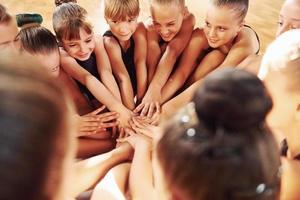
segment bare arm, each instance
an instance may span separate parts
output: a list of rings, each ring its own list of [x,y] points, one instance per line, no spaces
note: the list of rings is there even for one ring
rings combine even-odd
[[[147,68],[146,64],[147,50],[147,41],[146,30],[143,24],[141,23],[140,23],[137,28],[133,36],[135,42],[135,46],[134,59],[136,72],[137,82],[137,98],[138,102],[140,102],[146,91],[147,87]]]
[[[121,163],[127,161],[131,156],[133,148],[128,143],[124,143],[119,147],[107,153],[92,157],[88,159],[79,162],[75,164],[75,172],[74,183],[72,189],[72,196],[75,197],[82,192],[96,185],[106,174],[111,168]]]
[[[133,146],[134,150],[134,154],[130,171],[129,178],[129,186],[132,197],[132,199],[147,199],[151,200],[154,199],[155,192],[153,182],[153,178],[151,158],[152,150],[152,140],[146,136],[139,134],[137,134],[132,131],[128,132],[130,136],[126,138],[120,139],[121,142],[127,141]]]
[[[191,73],[197,65],[197,60],[203,50],[208,46],[206,38],[202,29],[195,29],[190,40],[188,45],[185,49],[181,57],[180,61],[176,70],[171,76],[162,90],[162,103],[163,103],[170,99],[176,92],[179,89],[183,86],[187,79],[191,74]]]
[[[118,43],[115,38],[111,37],[104,37],[104,44],[111,62],[113,72],[119,85],[123,104],[128,108],[128,109],[133,110],[135,106],[134,103],[134,97],[132,85],[131,83],[129,74],[124,63],[122,59],[121,49]]]
[[[105,105],[109,110],[114,111],[120,113],[120,118],[119,118],[121,127],[122,126],[127,126],[128,122],[131,117],[131,112],[124,106],[123,106],[121,102],[113,96],[113,95],[99,80],[84,69],[77,63],[75,59],[71,57],[63,50],[61,50],[61,65],[66,72],[68,74],[72,77],[77,80],[88,88],[90,92],[94,95],[96,99]]]
[[[112,73],[112,71],[109,59],[106,51],[105,50],[103,42],[103,38],[101,36],[97,36],[96,39],[96,44],[94,52],[95,52],[97,62],[97,66],[99,74],[103,83],[112,93],[121,103],[121,97],[119,89],[115,79]]]
[[[201,83],[202,81],[202,79],[201,79],[194,83],[190,86],[184,91],[164,104],[162,107],[162,115],[163,119],[167,119],[169,118],[176,113],[177,110],[185,105],[190,102],[191,102],[193,97],[194,93]]]
[[[238,65],[240,63],[247,57],[252,54],[255,54],[256,52],[259,48],[259,44],[256,37],[255,32],[251,29],[247,27],[243,27],[241,31],[238,36],[237,40],[228,53],[228,54],[225,59],[221,65],[222,67],[226,67],[229,66],[234,67]]]
[[[150,84],[153,78],[156,68],[157,65],[161,56],[161,50],[159,44],[160,37],[159,36],[153,28],[151,26],[147,28],[147,61],[146,59],[148,70],[148,74],[147,81],[148,79],[148,84]]]
[[[76,106],[76,111],[79,115],[83,115],[92,111],[93,109],[91,105],[90,105],[88,101],[81,92],[78,86],[72,78],[68,76],[64,70],[62,69],[60,69],[59,77],[58,78],[66,88]]]
[[[170,74],[177,59],[183,51],[184,49],[187,45],[189,41],[192,34],[194,28],[195,20],[194,16],[190,14],[183,22],[181,29],[174,39],[171,40],[167,46],[166,50],[162,56],[158,64],[157,69],[154,76],[152,81],[150,84],[149,88],[154,88],[154,90],[158,91],[157,87],[160,91],[168,79]]]

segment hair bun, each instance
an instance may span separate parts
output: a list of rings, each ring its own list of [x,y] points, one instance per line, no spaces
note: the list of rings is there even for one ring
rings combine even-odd
[[[261,81],[257,76],[242,70],[227,68],[228,69],[219,70],[208,76],[200,87],[195,93],[194,98],[195,105],[198,117],[205,125],[211,128],[217,128],[218,126],[222,126],[227,129],[234,129],[249,128],[253,126],[257,126],[263,122],[267,114],[271,109],[273,105],[272,100]]]
[[[55,0],[55,5],[58,6],[59,6],[64,3],[68,3],[72,2],[73,3],[77,3],[77,0]]]
[[[34,13],[32,14],[26,13],[22,14],[20,14],[16,15],[16,18],[18,27],[23,28],[24,28],[25,25],[33,24],[37,25],[41,25],[42,21],[43,23],[43,18],[40,14]]]

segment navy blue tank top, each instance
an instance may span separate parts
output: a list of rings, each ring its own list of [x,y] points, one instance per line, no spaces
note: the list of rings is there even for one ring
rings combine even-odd
[[[103,36],[115,38],[119,45],[121,49],[122,59],[126,68],[127,71],[130,77],[131,82],[133,89],[134,94],[138,93],[137,92],[137,83],[135,66],[134,59],[134,50],[135,46],[134,41],[132,37],[130,39],[130,46],[127,50],[127,51],[124,50],[119,42],[119,40],[114,36],[110,30],[109,30],[105,32]]]
[[[97,67],[96,57],[94,53],[92,53],[90,57],[86,60],[85,61],[81,61],[76,59],[77,63],[83,68],[88,71],[88,72],[94,76],[99,80],[100,80],[100,78]],[[80,82],[76,80],[76,82],[79,87],[81,92],[90,100],[96,99],[88,89],[85,85],[81,84]]]

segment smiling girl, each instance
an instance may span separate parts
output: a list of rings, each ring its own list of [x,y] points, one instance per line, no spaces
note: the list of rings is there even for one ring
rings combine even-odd
[[[173,70],[177,60],[181,55],[184,49],[188,44],[194,28],[195,20],[193,14],[189,13],[184,0],[151,0],[150,3],[151,19],[151,23],[147,25],[147,56],[148,78],[148,82],[149,86],[143,99],[141,104],[136,108],[135,112],[141,112],[141,114],[151,116],[154,110],[159,110],[160,108],[162,93],[162,89],[167,82]]]
[[[106,106],[109,110],[118,112],[120,115],[119,119],[121,127],[127,126],[128,121],[131,117],[131,111],[124,106],[121,102],[121,99],[118,87],[112,74],[109,60],[106,51],[105,51],[102,37],[94,34],[90,23],[87,18],[87,11],[75,3],[65,3],[57,7],[53,15],[53,26],[58,40],[63,48],[60,49],[61,61],[61,66],[70,76],[76,80],[81,90],[88,98],[92,102],[98,101]],[[100,81],[100,77],[103,82],[103,85]]]
[[[219,66],[236,66],[250,55],[259,53],[259,41],[255,31],[245,24],[245,17],[247,13],[249,4],[248,0],[210,0],[205,20],[205,24],[203,29],[196,29],[193,33],[190,41],[183,54],[176,72],[171,77],[165,86],[162,91],[162,102],[165,102],[174,96],[177,90],[181,88],[186,82],[187,86],[200,79]]]
[[[111,62],[113,74],[114,74],[119,85],[123,104],[132,111],[135,107],[134,97],[136,94],[138,103],[144,95],[147,87],[147,66],[146,68],[147,45],[146,30],[143,23],[138,23],[137,20],[140,9],[138,0],[105,0],[105,10],[104,15],[110,29],[104,33],[104,44]]]

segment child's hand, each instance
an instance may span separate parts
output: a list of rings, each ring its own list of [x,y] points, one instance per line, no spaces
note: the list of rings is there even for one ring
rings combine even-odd
[[[142,103],[137,106],[133,112],[136,113],[140,113],[141,116],[146,116],[151,118],[153,116],[154,112],[160,112],[160,106],[161,96],[160,92],[153,92],[153,93],[148,91],[142,101]]]
[[[133,117],[131,121],[130,120],[130,125],[133,130],[138,134],[141,134],[147,136],[151,138],[153,138],[156,133],[156,126],[150,124],[149,122],[151,122],[151,119],[144,117],[136,116],[138,117]]]
[[[122,109],[118,110],[119,114],[119,119],[118,117],[120,131],[122,131],[121,127],[122,128],[129,127],[129,122],[131,119],[133,115],[132,111],[131,111],[128,109],[124,107],[125,108],[120,108]]]
[[[120,143],[128,142],[135,150],[140,149],[145,149],[150,151],[152,148],[152,142],[151,138],[148,137],[144,135],[138,134],[137,134],[131,129],[126,128],[125,131],[127,135],[129,135],[128,137],[116,139]]]
[[[105,109],[105,105],[101,107],[92,112],[82,116],[78,116],[77,121],[78,132],[78,136],[87,136],[99,133],[99,132],[106,131],[107,128],[114,127],[118,125],[118,122],[115,120],[117,119],[119,114],[116,112],[108,112],[100,114],[99,113]]]

